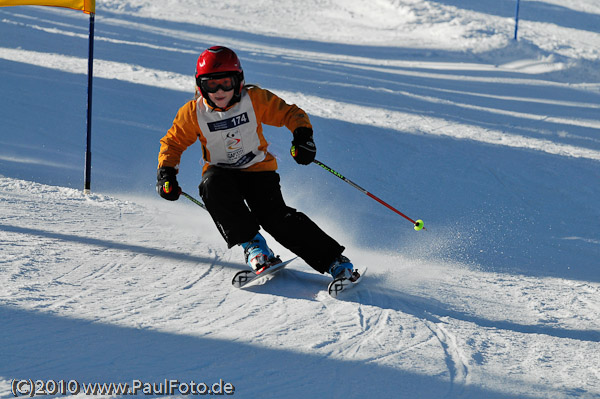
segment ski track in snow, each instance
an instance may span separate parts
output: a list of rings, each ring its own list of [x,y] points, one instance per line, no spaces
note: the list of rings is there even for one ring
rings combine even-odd
[[[169,223],[161,223],[161,229],[176,232],[173,236],[156,235],[158,222],[169,218],[152,204],[141,204],[98,195],[86,196],[77,191],[0,177],[0,202],[4,216],[0,229],[2,240],[2,305],[55,315],[123,326],[250,343],[279,350],[317,354],[324,357],[436,375],[446,381],[446,388],[432,387],[439,397],[460,397],[469,393],[469,387],[481,377],[488,354],[499,349],[476,328],[476,322],[488,320],[488,333],[506,335],[503,352],[530,362],[527,353],[514,353],[507,347],[518,346],[539,335],[535,345],[554,340],[573,354],[573,345],[589,347],[586,361],[600,365],[600,357],[592,349],[600,339],[600,328],[597,318],[599,284],[550,280],[544,284],[532,279],[506,277],[500,287],[495,287],[498,277],[469,270],[452,270],[453,277],[465,275],[457,281],[432,281],[421,275],[404,274],[399,284],[377,282],[384,270],[376,267],[359,287],[349,292],[346,300],[333,300],[324,291],[329,280],[297,261],[270,281],[247,290],[236,290],[229,286],[230,278],[241,266],[238,254],[219,245],[199,241],[192,228],[180,230]],[[486,282],[504,298],[493,305],[478,297],[481,285],[469,287],[471,279]],[[592,368],[572,366],[570,372],[598,379]],[[544,291],[563,287],[564,294],[556,297],[562,304],[554,304]],[[553,392],[565,381],[554,381],[546,392]],[[455,310],[464,300],[473,307],[463,311]],[[448,309],[432,307],[436,300],[447,304]],[[209,223],[201,211],[191,208],[199,213],[200,223]],[[450,276],[446,266],[441,266],[443,275]],[[171,217],[180,211],[174,208],[168,211]],[[448,292],[440,292],[435,286],[444,286]],[[306,315],[313,320],[306,326]],[[522,310],[512,314],[511,307]],[[136,235],[127,235],[133,229]]]

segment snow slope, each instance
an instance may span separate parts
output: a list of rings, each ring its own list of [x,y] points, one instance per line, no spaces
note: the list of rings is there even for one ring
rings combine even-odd
[[[159,383],[167,379],[213,383],[223,380],[235,385],[235,398],[362,397],[457,398],[600,398],[600,167],[600,7],[595,0],[521,1],[519,41],[513,42],[515,1],[393,0],[306,0],[301,7],[292,1],[210,2],[199,0],[106,0],[97,2],[94,82],[92,195],[83,195],[88,17],[75,11],[40,7],[0,7],[0,321],[0,397],[10,397],[13,379]],[[347,247],[346,253],[358,267],[369,265],[369,277],[343,300],[332,300],[323,291],[329,280],[298,260],[268,283],[243,291],[230,288],[231,275],[244,268],[240,248],[227,249],[206,212],[184,199],[175,203],[159,200],[154,191],[157,147],[179,106],[192,97],[194,61],[202,50],[215,43],[230,46],[241,56],[247,81],[259,84],[306,109],[314,123],[319,159],[415,219],[422,218],[429,231],[416,233],[409,223],[316,166],[300,167],[288,157],[290,134],[283,129],[264,129],[279,160],[283,192],[289,204],[304,211]],[[186,191],[197,196],[200,147],[185,152],[179,180]],[[285,258],[291,253],[273,241],[272,247]]]

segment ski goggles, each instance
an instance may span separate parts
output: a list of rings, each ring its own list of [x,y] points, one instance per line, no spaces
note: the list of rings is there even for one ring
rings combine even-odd
[[[234,89],[235,81],[234,77],[223,77],[225,78],[207,79],[202,79],[200,83],[202,89],[209,93],[216,93],[220,88],[224,91],[229,91]]]

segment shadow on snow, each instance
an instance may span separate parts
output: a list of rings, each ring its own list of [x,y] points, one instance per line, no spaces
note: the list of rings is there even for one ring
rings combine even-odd
[[[222,379],[236,386],[234,397],[255,398],[307,398],[387,397],[392,391],[397,398],[433,398],[448,397],[449,382],[434,376],[419,375],[408,370],[398,370],[357,361],[342,361],[321,356],[267,348],[240,342],[232,342],[213,338],[178,335],[173,333],[117,326],[8,307],[0,305],[0,319],[4,322],[0,335],[4,344],[0,347],[0,375],[7,379],[76,380],[80,382],[121,382],[131,384],[133,380],[151,383],[161,383],[166,379],[176,379],[182,382],[203,382],[210,385]],[[468,387],[468,395],[462,394],[461,398],[512,398],[509,394]],[[235,381],[229,377],[235,373]]]

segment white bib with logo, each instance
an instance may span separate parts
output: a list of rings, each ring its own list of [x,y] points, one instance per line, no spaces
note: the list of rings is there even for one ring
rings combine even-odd
[[[197,101],[197,117],[199,126],[205,137],[208,163],[215,166],[231,168],[246,168],[264,160],[266,155],[264,151],[259,150],[260,139],[257,132],[257,122],[251,99],[247,92],[243,90],[240,102],[228,110],[223,112],[216,111],[207,106],[201,96]]]

